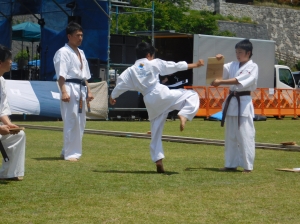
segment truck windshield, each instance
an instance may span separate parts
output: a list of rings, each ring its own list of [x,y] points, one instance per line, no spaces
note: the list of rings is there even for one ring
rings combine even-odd
[[[289,86],[293,88],[295,88],[295,85],[293,77],[291,73],[288,69],[279,68],[279,77],[280,81]]]

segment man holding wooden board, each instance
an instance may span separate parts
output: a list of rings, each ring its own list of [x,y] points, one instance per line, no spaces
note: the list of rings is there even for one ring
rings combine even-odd
[[[12,55],[10,51],[5,46],[0,45],[0,121],[3,123],[0,126],[0,150],[2,154],[3,158],[2,166],[0,170],[0,180],[14,180],[19,181],[23,179],[25,167],[25,149],[26,137],[24,131],[16,125],[11,122],[8,116],[11,112],[8,104],[6,91],[5,86],[5,79],[2,77],[4,73],[9,71],[12,63]]]

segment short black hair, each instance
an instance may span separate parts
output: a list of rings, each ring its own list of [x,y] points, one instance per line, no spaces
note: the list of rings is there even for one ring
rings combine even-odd
[[[0,45],[0,61],[3,62],[7,60],[7,59],[11,59],[12,58],[12,54],[10,50],[6,47],[2,45]]]
[[[151,44],[144,42],[142,42],[140,43],[136,46],[136,55],[137,59],[146,58],[147,54],[149,53],[151,57],[154,54],[156,50],[155,49]]]
[[[242,49],[246,51],[246,53],[248,52],[252,52],[251,53],[249,58],[251,58],[253,54],[252,55],[253,47],[253,46],[249,39],[245,39],[239,42],[235,45],[235,49]]]
[[[73,22],[71,22],[67,25],[66,30],[66,34],[69,35],[67,34],[72,34],[77,31],[82,31],[83,33],[83,30],[81,26],[82,25],[77,24],[79,23]]]

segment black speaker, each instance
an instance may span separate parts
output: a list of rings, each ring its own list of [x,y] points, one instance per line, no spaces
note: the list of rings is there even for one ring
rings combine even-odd
[[[117,63],[122,64],[123,62],[123,45],[112,45],[111,43],[110,50],[110,62],[113,63]]]
[[[104,81],[105,79],[105,75],[106,69],[105,71],[106,64],[107,63],[102,61],[98,58],[87,58],[88,63],[91,75],[93,79],[98,79],[96,80]]]
[[[134,64],[134,63],[136,60],[136,52],[135,50],[136,46],[130,46],[126,45],[125,48],[125,64]]]
[[[68,24],[71,22],[75,22],[79,24],[80,26],[81,24],[81,16],[68,16]]]
[[[128,47],[128,45],[132,46],[136,46],[140,40],[140,38],[135,36],[124,36],[126,46],[127,45]]]
[[[111,34],[110,39],[110,43],[113,44],[124,44],[124,36],[122,35]]]
[[[110,62],[113,63],[128,64],[132,64],[135,62],[136,58],[136,54],[135,49],[137,45],[142,39],[139,37],[134,36],[116,35],[111,35],[110,44]]]
[[[140,94],[136,91],[126,91],[126,92],[122,94],[116,99],[117,101],[115,105],[113,106],[109,104],[110,107],[119,108],[138,108],[139,106],[139,96]],[[113,90],[113,88],[109,88],[108,91],[109,96]]]
[[[3,77],[6,79],[10,79],[10,75],[11,77],[10,72],[7,72],[3,74]]]
[[[29,80],[29,70],[11,70],[11,75],[10,72],[4,73],[3,77],[6,79],[17,80]]]
[[[137,111],[133,109],[132,110],[129,108],[140,108],[141,104],[142,102],[143,104],[143,96],[139,93],[136,91],[127,91],[119,96],[116,100],[117,101],[115,105],[113,106],[108,103],[109,107],[117,109],[115,110],[110,110],[108,115],[113,121],[113,119],[118,117],[119,116],[126,119],[130,118],[133,116],[138,117],[142,119],[148,119],[148,115],[146,111]],[[109,96],[110,96],[112,91],[113,91],[113,87],[108,89]],[[116,110],[119,108],[128,108],[128,110],[124,110],[120,111]],[[141,108],[145,108],[145,107],[144,103]]]

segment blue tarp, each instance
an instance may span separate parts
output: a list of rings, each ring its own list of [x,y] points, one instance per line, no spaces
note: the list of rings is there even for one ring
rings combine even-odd
[[[53,117],[59,117],[61,116],[60,107],[60,98],[55,98],[53,94],[56,94],[57,97],[59,97],[59,89],[57,83],[57,82],[46,82],[41,83],[41,81],[30,81],[31,86],[33,90],[36,94],[40,107],[40,115],[44,116]]]
[[[96,0],[97,4],[93,1],[81,0],[75,0],[76,6],[73,12],[65,5],[71,1],[69,0],[58,0],[54,1],[50,0],[24,0],[20,1],[10,0],[0,0],[0,11],[6,16],[0,15],[0,43],[5,45],[11,48],[11,26],[6,24],[3,27],[3,21],[7,22],[7,18],[15,15],[34,14],[39,18],[39,24],[45,22],[44,26],[41,24],[41,41],[40,45],[41,49],[41,57],[40,80],[51,80],[55,73],[53,62],[53,57],[56,51],[67,42],[65,31],[70,15],[81,17],[81,23],[84,33],[84,39],[81,48],[84,51],[87,58],[99,59],[100,61],[107,62],[108,58],[108,39],[109,19],[105,14],[98,6],[99,5],[109,15],[108,1]]]
[[[44,1],[44,0],[24,0],[20,1],[16,0],[13,0],[11,1],[13,6],[12,9],[12,14],[15,15],[19,15],[34,14],[39,14],[41,10],[42,5]],[[8,2],[8,0],[4,0],[7,2]],[[49,0],[46,0],[47,1]]]
[[[60,108],[60,93],[59,88],[57,82],[49,81],[26,81],[6,80],[6,85],[8,101],[13,114],[29,114],[60,118],[61,117]]]
[[[41,56],[40,79],[42,80],[46,80],[50,81],[53,80],[53,76],[55,75],[55,71],[54,67],[53,60],[54,55],[58,49],[62,47],[67,42],[67,38],[65,32],[65,30],[59,32],[45,27],[42,29]]]
[[[222,111],[221,111],[219,112],[218,112],[214,114],[209,117],[209,120],[216,120],[221,121],[222,119]]]
[[[8,20],[2,20],[4,21],[0,21],[0,44],[5,46],[9,48],[10,48],[11,43],[10,28],[10,22],[9,24]]]
[[[84,30],[84,39],[81,47],[84,51],[87,58],[98,58],[102,61],[108,61],[108,52],[107,54],[108,48],[108,17],[99,9],[95,3],[91,0],[92,1],[77,1],[77,6],[74,13],[75,16],[81,16],[81,23]],[[107,1],[98,1],[99,4],[105,11],[108,15],[108,5]]]
[[[12,70],[17,70],[18,68],[18,64],[16,62],[12,62],[11,69]]]
[[[0,9],[1,13],[0,16],[0,21],[5,20],[9,18],[10,18],[11,14],[11,10],[12,0],[0,0]]]
[[[13,115],[19,114],[47,116],[48,117],[61,118],[61,114],[60,109],[61,97],[58,82],[50,81],[30,81],[10,80],[6,80],[6,85],[7,97],[10,108]],[[90,83],[90,89],[93,94],[95,98],[90,104],[91,108],[91,112],[87,112],[86,102],[84,105],[87,115],[88,119],[107,119],[108,103],[107,99],[108,89],[107,83],[104,81],[102,82],[94,83]]]
[[[108,59],[108,18],[93,1],[77,0],[76,3],[77,5],[72,15],[81,17],[81,24],[83,28],[84,37],[82,45],[80,47],[85,53],[87,59],[92,58],[96,58],[106,63]],[[67,43],[67,37],[65,31],[68,21],[68,16],[64,13],[52,2],[45,1],[42,15],[45,21],[45,25],[42,29],[42,34],[41,45],[42,49],[41,56],[40,80],[52,80],[55,73],[53,62],[53,58],[56,51]],[[107,1],[97,1],[100,6],[108,13],[108,5]],[[58,1],[63,9],[68,12],[69,9],[65,5],[71,1]],[[56,13],[50,13],[51,10],[57,10]]]
[[[31,60],[33,61],[29,61],[28,64],[28,65],[33,66],[39,67],[40,65],[40,60]]]

